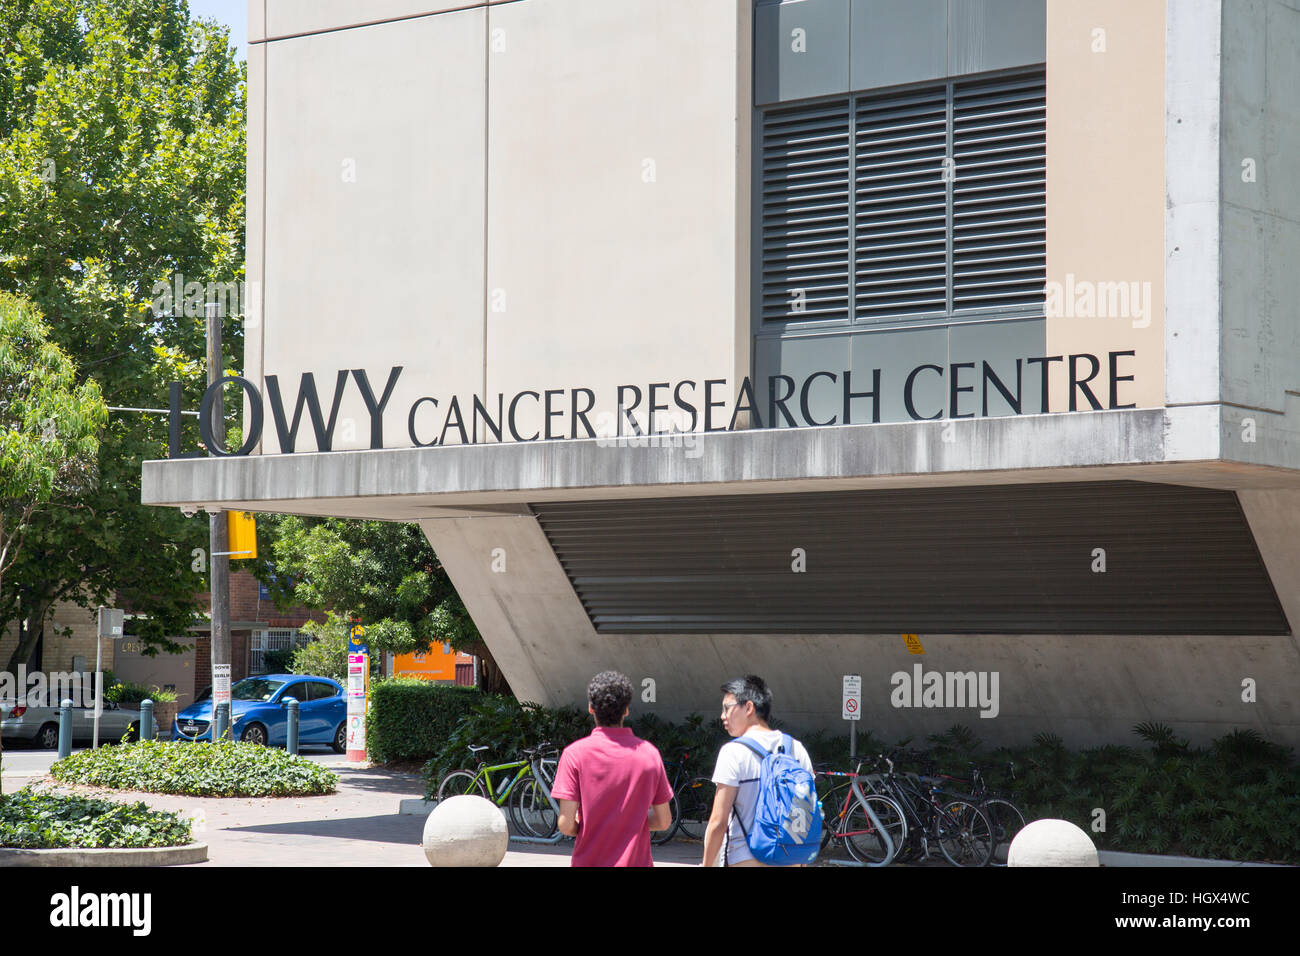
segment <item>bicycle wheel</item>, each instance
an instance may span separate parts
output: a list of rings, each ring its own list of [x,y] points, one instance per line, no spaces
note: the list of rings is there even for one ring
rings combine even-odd
[[[675,792],[669,803],[671,819],[670,825],[667,829],[660,831],[651,831],[651,841],[653,845],[663,845],[670,841],[680,826],[681,818],[680,803]]]
[[[439,783],[436,799],[440,802],[447,797],[458,795],[477,795],[486,798],[487,792],[481,780],[477,774],[464,770],[449,772]]]
[[[943,855],[954,866],[980,867],[988,864],[993,852],[993,837],[992,826],[987,816],[974,804],[959,800],[951,802],[936,812],[933,823],[933,833]]]
[[[680,790],[677,795],[679,806],[679,829],[685,837],[696,840],[703,840],[714,801],[715,786],[709,778],[701,776],[694,778]]]
[[[867,794],[862,798],[870,809],[870,814],[856,795],[850,794],[851,806],[846,816],[843,837],[845,847],[854,859],[873,867],[889,865],[903,847],[907,836],[907,824],[902,810],[892,799],[876,794]]]
[[[980,808],[989,819],[992,828],[994,843],[993,853],[988,865],[995,866],[1006,866],[1010,844],[1016,835],[1025,825],[1024,816],[1014,804],[1003,798],[989,798],[981,803]]]
[[[535,777],[530,776],[515,783],[509,797],[511,815],[520,834],[547,839],[555,835],[558,829],[558,815],[546,795],[540,783]]]

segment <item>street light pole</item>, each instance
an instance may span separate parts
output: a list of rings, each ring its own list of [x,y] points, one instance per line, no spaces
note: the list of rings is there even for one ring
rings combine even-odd
[[[229,623],[229,558],[227,513],[223,510],[210,511],[210,533],[209,566],[211,592],[210,637],[213,713],[211,738],[214,743],[223,737],[228,725],[230,706],[228,699],[231,655]],[[206,307],[208,386],[221,381],[224,376],[224,363],[222,355],[222,323],[217,302],[208,302]],[[225,442],[224,401],[219,387],[214,391],[211,415],[213,440],[223,446]]]

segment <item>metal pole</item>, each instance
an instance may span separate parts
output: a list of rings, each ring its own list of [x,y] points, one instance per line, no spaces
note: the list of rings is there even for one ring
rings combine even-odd
[[[857,721],[850,721],[850,725],[851,729],[850,734],[850,762],[854,761],[856,758],[856,731]]]
[[[211,593],[211,671],[214,679],[212,741],[216,742],[224,736],[228,708],[216,706],[216,676],[220,665],[229,665],[231,661],[229,622],[229,559],[225,553],[229,551],[227,513],[223,510],[210,511],[210,533],[209,566]],[[207,357],[208,382],[210,386],[224,378],[224,363],[222,355],[222,322],[217,303],[206,303]],[[219,390],[214,396],[212,411],[212,434],[217,443],[224,445],[225,437],[223,396]]]
[[[97,619],[97,635],[96,642],[97,646],[96,663],[96,699],[93,717],[93,742],[92,749],[97,749],[99,742],[99,734],[100,716],[103,706],[102,655],[102,638],[100,622],[102,618],[104,609],[101,605]]]

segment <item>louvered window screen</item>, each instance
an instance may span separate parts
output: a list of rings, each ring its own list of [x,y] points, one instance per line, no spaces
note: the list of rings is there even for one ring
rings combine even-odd
[[[947,82],[934,87],[884,94],[859,94],[834,100],[766,110],[762,123],[761,220],[761,310],[764,321],[882,321],[910,317],[1042,311],[1045,280],[1045,78],[1042,69],[1029,74]]]

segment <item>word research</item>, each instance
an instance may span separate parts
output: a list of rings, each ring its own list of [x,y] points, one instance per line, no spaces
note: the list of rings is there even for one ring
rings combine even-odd
[[[56,893],[51,898],[50,925],[56,927],[131,927],[135,936],[148,936],[151,931],[151,893],[81,893],[78,886],[73,885],[68,893]]]
[[[891,675],[891,705],[896,708],[934,708],[938,707],[953,708],[980,707],[980,718],[995,718],[999,711],[999,672],[954,672],[924,671],[920,663],[914,665],[913,672],[899,671]]]

